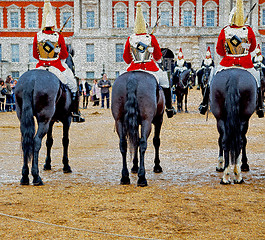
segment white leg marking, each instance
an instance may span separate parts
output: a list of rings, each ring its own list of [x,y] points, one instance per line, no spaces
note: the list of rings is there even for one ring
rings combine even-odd
[[[223,180],[222,178],[223,182],[223,183],[227,184],[231,183],[230,176],[230,165],[228,165],[228,166],[224,171]]]
[[[223,156],[219,156],[221,157],[218,157],[218,161],[217,170],[221,170],[224,169],[224,163]]]
[[[234,179],[234,183],[241,183],[242,181],[242,177],[240,164],[238,160],[240,159],[237,159],[237,164],[235,164],[234,169],[234,176],[235,174]]]

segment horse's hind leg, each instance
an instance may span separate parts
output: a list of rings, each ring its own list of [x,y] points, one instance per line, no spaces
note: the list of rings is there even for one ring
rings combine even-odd
[[[119,147],[120,145],[120,151],[122,155],[123,166],[122,171],[122,177],[120,181],[120,184],[125,185],[130,184],[129,171],[128,171],[126,158],[127,152],[127,141],[124,132],[123,128],[123,124],[121,121],[117,121],[116,124],[116,129],[120,139]]]
[[[69,130],[71,122],[71,117],[68,117],[63,123],[63,137],[62,141],[63,145],[63,166],[64,164],[63,171],[65,173],[71,173],[72,171],[70,166],[69,165],[68,153],[69,139]]]
[[[185,113],[188,113],[187,104],[187,99],[188,93],[186,93],[185,96]],[[188,90],[187,89],[187,91],[188,91]]]
[[[43,138],[46,134],[48,132],[49,126],[49,121],[45,122],[42,122],[38,123],[38,130],[34,138],[34,151],[32,165],[32,170],[31,170],[33,178],[33,184],[36,186],[43,185],[43,183],[40,176],[39,177],[38,159],[39,155],[39,151],[41,147],[41,143]]]
[[[247,140],[246,135],[248,128],[248,121],[247,121],[243,123],[242,126],[241,133],[242,131],[242,160],[241,171],[249,171],[248,159],[247,160],[246,150]]]
[[[154,163],[155,165],[153,171],[156,173],[161,173],[162,171],[162,167],[160,165],[159,153],[160,141],[160,134],[163,118],[163,116],[161,116],[160,119],[156,119],[154,122],[155,130],[154,128],[154,133],[153,144],[155,148],[155,158]]]
[[[50,122],[49,129],[47,133],[47,138],[46,143],[47,153],[45,162],[44,166],[44,170],[51,170],[51,150],[53,143],[52,129],[53,129],[54,122],[52,122],[54,121]]]
[[[216,169],[217,172],[222,172],[224,171],[224,167],[223,152],[223,144],[224,128],[224,122],[221,120],[219,120],[217,124],[217,126],[219,134],[218,144],[219,146],[219,152],[218,163]]]
[[[139,146],[140,150],[140,164],[138,172],[138,180],[137,185],[142,187],[147,186],[147,181],[145,177],[144,157],[147,147],[147,139],[150,134],[151,130],[151,121],[146,120],[142,122],[141,133],[141,137]]]
[[[139,146],[135,147],[134,152],[133,163],[133,167],[131,169],[131,173],[137,173],[139,168],[138,165],[138,147]]]

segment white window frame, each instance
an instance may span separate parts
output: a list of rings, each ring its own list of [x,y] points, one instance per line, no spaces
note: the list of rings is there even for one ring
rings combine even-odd
[[[91,10],[87,10],[86,13],[86,28],[95,28],[96,23],[95,22],[95,11]],[[94,17],[93,15],[94,18],[93,20],[94,22],[94,26],[88,26],[88,12],[93,13],[94,13]]]
[[[74,8],[66,4],[66,5],[63,6],[59,8],[60,10],[60,28],[62,27],[64,23],[63,14],[66,13],[70,13],[71,18],[70,19],[69,21],[71,21],[71,27],[69,27],[65,26],[64,29],[64,30],[68,30],[69,31],[73,30],[74,22],[74,18],[73,11],[74,13]]]
[[[12,63],[16,63],[20,62],[20,48],[19,44],[15,43],[13,44],[11,44],[11,61]],[[18,50],[17,48],[18,51],[18,54],[16,54],[14,55],[14,54],[12,46],[18,46]],[[15,61],[13,61],[14,58]],[[19,59],[18,60],[18,61],[15,60]],[[16,55],[16,58],[15,56]]]
[[[14,4],[13,4],[8,7],[7,8],[7,18],[8,28],[11,29],[20,29],[21,27],[21,8]],[[11,25],[11,12],[18,12],[18,27],[16,28],[12,28]]]
[[[31,4],[24,8],[25,10],[25,27],[28,29],[38,29],[39,27],[39,20],[38,7],[35,6]],[[36,27],[34,28],[29,28],[28,15],[31,12],[35,12],[36,14]]]
[[[195,7],[193,3],[189,1],[187,1],[181,5],[181,26],[184,26],[184,16],[184,11],[191,11],[192,13],[192,21],[191,26],[185,26],[186,27],[191,27],[195,26]]]
[[[3,29],[3,7],[0,7],[0,29]]]
[[[115,46],[115,62],[118,63],[124,62],[123,58],[124,44],[120,43],[116,43]],[[117,53],[117,46],[119,46],[117,45],[122,46],[122,50],[120,54],[119,53],[119,57],[121,57],[121,59],[118,59],[117,56],[118,56]],[[117,61],[117,60],[121,60],[122,61]]]
[[[164,12],[169,12],[169,26],[172,26],[173,22],[172,13],[172,9],[173,9],[170,3],[168,2],[164,2],[160,4],[158,8],[158,12],[161,17],[161,13]]]
[[[99,10],[98,1],[91,2],[87,1],[85,1],[83,5],[82,18],[82,28],[85,29],[91,29],[98,28],[99,26]],[[87,12],[90,12],[88,11],[94,12],[94,27],[87,27]]]
[[[207,1],[203,7],[204,13],[204,26],[207,27],[216,27],[217,25],[218,15],[217,17],[218,11],[218,4],[217,6],[216,2],[212,1],[208,1],[208,3]],[[214,11],[214,26],[209,26],[205,25],[207,24],[207,11]]]
[[[91,62],[89,63],[94,62],[95,62],[95,47],[94,43],[87,43],[86,46],[86,62]],[[88,59],[88,53],[89,55],[88,48],[88,46],[93,46],[93,53],[89,54],[91,55],[93,55],[93,59],[91,59],[93,61],[89,61],[90,59]]]
[[[124,28],[121,29],[123,29],[128,27],[128,22],[127,7],[124,3],[120,2],[118,4],[117,2],[113,8],[114,14],[114,22],[113,24],[114,28],[118,28],[117,25],[117,12],[124,12],[124,17],[125,15],[124,22]]]

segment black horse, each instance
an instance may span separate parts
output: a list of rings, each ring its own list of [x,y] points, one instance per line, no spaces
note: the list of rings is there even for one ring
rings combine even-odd
[[[204,96],[205,91],[210,77],[211,71],[212,68],[209,66],[204,66],[206,67],[202,68],[202,74],[201,79],[198,83],[200,87],[202,92],[202,96]],[[198,72],[197,74],[197,75],[199,79]]]
[[[229,69],[218,72],[214,77],[210,86],[210,94],[211,110],[217,121],[217,127],[219,134],[219,162],[216,171],[224,171],[224,174],[220,184],[231,184],[230,175],[230,156],[231,158],[231,163],[234,169],[235,178],[234,183],[238,184],[243,182],[241,171],[248,171],[249,167],[247,162],[246,149],[247,140],[246,135],[249,124],[249,120],[256,108],[257,94],[257,86],[255,78],[247,71],[242,69]],[[242,150],[242,164],[240,169],[239,155]],[[225,163],[223,163],[223,151],[224,153],[224,157]]]
[[[69,135],[69,130],[71,122],[71,92],[66,86],[61,83],[57,76],[47,70],[35,69],[24,73],[20,78],[15,88],[15,92],[17,111],[17,116],[20,121],[20,128],[22,139],[21,139],[24,163],[22,170],[22,174],[21,185],[29,185],[29,170],[28,163],[32,158],[32,168],[31,172],[33,177],[33,185],[44,185],[39,175],[38,160],[39,150],[40,150],[43,137],[47,134],[47,139],[46,143],[47,149],[47,153],[46,162],[44,166],[44,170],[51,170],[51,149],[53,144],[52,129],[55,122],[60,120],[63,124],[63,137],[62,141],[64,150],[63,151],[63,169],[64,173],[68,173],[72,171],[69,165],[68,155]],[[37,131],[35,131],[34,116],[37,123]],[[67,59],[68,64],[73,63],[71,59]],[[73,70],[73,65],[68,66]],[[70,54],[68,58],[72,58]]]
[[[194,87],[196,74],[195,72],[192,68],[182,71],[178,77],[178,75],[176,71],[172,76],[172,85],[173,93],[175,93],[177,97],[177,108],[178,112],[182,112],[183,110],[183,98],[185,95],[185,112],[188,113],[187,106],[187,99],[189,88],[192,88],[193,85]]]
[[[112,92],[112,102],[111,106],[112,114],[115,120],[115,124],[118,135],[120,139],[120,149],[123,161],[121,184],[130,184],[129,172],[128,171],[126,159],[127,149],[127,139],[129,140],[131,153],[134,152],[133,161],[132,173],[138,173],[138,186],[147,186],[147,181],[145,177],[144,157],[147,146],[147,140],[150,134],[152,123],[154,124],[155,128],[153,142],[155,149],[154,172],[158,173],[163,171],[160,165],[159,153],[160,139],[160,132],[162,123],[165,104],[164,92],[160,89],[154,76],[148,73],[141,71],[131,71],[121,75],[114,81]],[[137,154],[138,148],[139,146],[140,160],[140,165],[138,169],[138,156]],[[139,127],[141,124],[141,136],[139,136]]]
[[[261,89],[262,102],[264,102],[265,98],[265,76],[264,74],[265,70],[262,66],[261,64],[256,64],[255,67],[256,70],[260,72],[260,91]]]

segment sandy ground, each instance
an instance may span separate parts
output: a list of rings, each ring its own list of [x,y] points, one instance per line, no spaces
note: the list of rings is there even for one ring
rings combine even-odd
[[[205,122],[205,117],[199,114],[197,108],[201,100],[200,92],[195,89],[190,92],[188,103],[189,113],[180,113],[170,120],[165,116],[161,134],[161,164],[164,173],[156,174],[152,172],[153,167],[154,149],[152,145],[152,135],[149,139],[145,162],[148,186],[144,188],[136,187],[137,175],[131,175],[131,185],[123,186],[119,184],[122,166],[118,135],[114,131],[114,122],[110,110],[91,106],[82,112],[86,118],[86,122],[81,124],[73,123],[70,130],[69,158],[73,173],[65,175],[62,171],[62,147],[61,143],[62,133],[62,125],[58,122],[54,128],[54,145],[52,153],[52,171],[42,171],[46,148],[44,139],[40,155],[40,174],[45,185],[40,187],[19,185],[22,165],[22,154],[20,148],[20,137],[19,124],[15,113],[0,113],[0,144],[1,148],[0,163],[0,239],[256,239],[265,239],[265,119],[260,119],[254,114],[250,121],[247,150],[251,170],[247,173],[243,173],[245,184],[224,186],[219,184],[222,174],[215,171],[218,154],[216,122],[212,115]],[[130,159],[129,167],[133,166]]]

